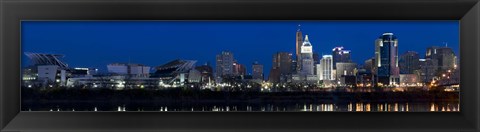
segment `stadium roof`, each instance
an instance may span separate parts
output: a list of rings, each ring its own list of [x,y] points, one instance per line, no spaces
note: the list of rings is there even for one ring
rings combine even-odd
[[[35,53],[25,52],[24,54],[31,59],[34,65],[56,65],[62,68],[67,68],[68,66],[68,65],[61,61],[59,58],[63,58],[64,56],[65,55],[55,54],[51,54]]]

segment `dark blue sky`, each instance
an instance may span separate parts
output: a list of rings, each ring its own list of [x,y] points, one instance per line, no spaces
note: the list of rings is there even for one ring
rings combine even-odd
[[[408,50],[418,51],[423,59],[427,46],[445,46],[445,41],[458,55],[459,49],[459,26],[458,21],[22,21],[22,48],[23,52],[31,52],[65,54],[64,61],[72,67],[94,67],[104,71],[107,64],[117,62],[127,62],[145,64],[153,67],[160,65],[177,58],[184,59],[198,60],[198,65],[208,62],[213,66],[215,65],[215,55],[224,50],[232,51],[239,62],[247,66],[248,73],[251,73],[251,63],[256,60],[265,65],[264,71],[267,76],[272,64],[272,55],[278,51],[295,52],[295,33],[299,23],[304,34],[308,34],[314,50],[320,54],[331,54],[332,48],[336,46],[342,46],[352,51],[352,61],[362,64],[364,60],[374,56],[374,40],[385,32],[392,32],[398,37],[400,54]],[[30,64],[29,60],[23,54],[22,65],[25,66]]]

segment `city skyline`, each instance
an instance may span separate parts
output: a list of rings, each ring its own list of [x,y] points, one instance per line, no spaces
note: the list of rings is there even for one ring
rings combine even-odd
[[[46,52],[67,55],[64,59],[71,67],[94,67],[105,71],[107,63],[128,62],[144,64],[154,67],[164,64],[175,59],[182,59],[199,60],[198,65],[208,62],[215,68],[215,55],[225,51],[230,51],[234,54],[234,58],[241,64],[246,65],[247,73],[252,73],[251,64],[256,61],[263,65],[264,76],[268,76],[272,64],[271,60],[272,55],[278,52],[288,52],[295,55],[295,33],[298,29],[299,24],[304,36],[308,34],[314,53],[321,55],[329,55],[334,47],[342,46],[351,51],[353,62],[361,65],[366,60],[374,56],[374,43],[376,38],[385,32],[392,32],[399,38],[399,55],[409,51],[415,51],[420,54],[420,58],[424,58],[427,47],[434,46],[440,46],[447,43],[458,56],[458,21],[412,22],[347,22],[343,21],[335,22],[326,21],[282,22],[271,22],[272,26],[266,23],[270,22],[201,22],[196,23],[188,22],[144,22],[140,21],[124,22],[115,22],[111,25],[105,25],[111,22],[42,22],[28,21],[22,23],[22,51],[27,52]],[[155,38],[155,34],[164,35],[168,33],[177,34],[183,34],[187,31],[210,31],[215,33],[197,36],[180,36],[187,39],[176,40],[176,46],[162,45],[156,48],[169,48],[171,53],[180,52],[171,57],[151,52],[154,45],[146,43],[147,40],[164,40],[164,37]],[[343,34],[353,34],[349,32],[341,32],[346,28],[354,26],[359,30],[373,27],[388,27],[394,25],[385,31],[377,33],[379,31],[363,31],[349,30],[355,34],[370,33],[346,38],[337,38]],[[103,35],[99,33],[106,32],[124,36],[116,39],[105,40],[100,38],[80,40],[77,36],[74,42],[68,32],[79,35],[84,38],[107,37],[114,37],[114,35]],[[260,41],[244,40],[239,42],[247,41],[246,45],[235,45],[242,35],[251,33],[255,35],[246,35],[246,37],[256,38]],[[145,45],[132,44],[132,47],[122,47],[125,42],[120,40],[130,40],[126,42],[141,38],[147,39],[138,42]],[[246,31],[251,28],[252,32],[240,32],[234,37],[221,34],[228,31],[227,26],[231,27],[233,31]],[[90,59],[99,61],[84,62],[74,58],[98,56]],[[196,41],[188,39],[192,37],[204,41],[190,48],[193,44],[188,44]],[[334,31],[330,28],[325,28],[324,25],[337,25],[339,31]],[[45,32],[41,35],[35,33],[44,28],[51,28],[50,32]],[[52,50],[51,46],[40,44],[35,45],[31,43],[45,43],[52,42],[49,44],[59,46]],[[421,33],[413,32],[406,34],[407,30],[429,30]],[[96,51],[95,46],[113,50],[111,51]],[[125,39],[130,33],[139,33],[147,36],[134,35],[130,38]],[[22,59],[22,66],[28,66],[28,59]],[[214,43],[198,49],[198,46],[208,42]],[[114,28],[123,25],[130,25],[125,29]],[[278,38],[274,35],[284,36],[289,35],[284,38]],[[113,32],[119,30],[132,31],[128,32]],[[156,29],[163,26],[166,31]],[[85,35],[88,31],[92,31],[92,35]],[[351,40],[356,40],[357,44],[352,44]],[[111,41],[106,43],[98,44],[102,41]],[[172,23],[172,27],[164,27]],[[277,30],[283,31],[276,33],[272,32]],[[189,46],[176,47],[184,44]],[[54,37],[59,35],[64,35],[64,37]],[[144,48],[137,48],[133,46],[141,46]],[[182,49],[184,53],[194,53],[192,54],[182,54]],[[319,36],[326,33],[331,35]],[[85,40],[90,42],[81,44]],[[370,46],[363,46],[369,42]],[[227,49],[220,49],[225,47],[228,43]],[[248,46],[255,46],[256,50]],[[85,54],[78,55],[78,51]],[[127,53],[129,57],[121,55]],[[420,44],[424,42],[433,44]],[[318,32],[318,28],[324,29]],[[254,33],[258,30],[262,33]],[[115,58],[115,54],[121,56]],[[68,44],[79,44],[77,45],[66,45]],[[174,27],[179,27],[176,31]],[[432,34],[427,34],[430,30]],[[221,38],[211,38],[216,36]],[[167,43],[172,40],[168,39]],[[380,30],[375,28],[371,29]]]

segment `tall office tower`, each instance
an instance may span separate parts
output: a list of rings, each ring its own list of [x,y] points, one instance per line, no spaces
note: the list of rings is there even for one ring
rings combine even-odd
[[[280,81],[280,70],[278,69],[274,69],[276,68],[272,67],[269,74],[268,81],[271,83],[279,83]]]
[[[308,36],[307,34],[301,48],[301,68],[301,73],[304,75],[314,75],[314,67],[313,52],[311,43],[309,41]]]
[[[456,61],[457,58],[456,57],[452,49],[447,47],[443,47],[433,46],[432,47],[428,47],[426,53],[426,59],[436,59],[438,63],[438,68],[437,70],[445,71],[446,70],[454,68]]]
[[[275,70],[276,73],[274,74],[270,74],[269,79],[270,80],[280,80],[278,81],[272,81],[275,82],[285,82],[288,75],[291,75],[292,71],[292,54],[287,52],[278,52],[272,56],[272,70]]]
[[[314,72],[313,72],[316,76],[317,74],[317,64],[320,64],[320,57],[318,53],[317,52],[313,52],[313,56],[314,66]]]
[[[399,63],[400,73],[403,74],[413,74],[415,70],[418,70],[419,68],[419,58],[420,60],[418,53],[414,51],[408,51],[406,52],[400,56]]]
[[[296,34],[296,61],[297,63],[296,68],[296,72],[299,72],[301,69],[301,48],[303,44],[303,38],[302,33],[300,29],[300,25],[298,25],[298,28]]]
[[[272,66],[275,68],[280,70],[280,74],[285,75],[291,74],[292,58],[292,54],[287,52],[277,52],[273,57],[273,62]]]
[[[339,62],[351,62],[351,57],[350,52],[352,51],[348,50],[345,50],[344,47],[336,47],[332,49],[333,63],[333,68],[336,69],[336,63]]]
[[[263,67],[264,66],[258,63],[260,62],[256,61],[252,64],[252,78],[255,79],[259,79],[264,80]]]
[[[233,67],[233,73],[235,76],[239,76],[246,75],[246,69],[245,65],[239,63],[235,61],[234,60]]]
[[[377,67],[376,73],[377,77],[377,83],[381,83],[381,85],[394,85],[399,83],[399,77],[398,56],[398,40],[394,34],[392,33],[385,33],[377,39],[375,43],[375,64]]]
[[[319,76],[320,80],[334,80],[334,77],[332,73],[333,69],[333,62],[332,55],[323,55],[321,60],[320,61],[319,67],[319,71],[317,71],[317,75]]]
[[[425,83],[432,81],[433,77],[435,77],[437,72],[438,66],[438,60],[434,59],[426,58],[428,59],[419,59],[419,70],[416,71],[418,71],[417,76],[419,76],[421,81]]]
[[[217,83],[222,81],[222,76],[229,75],[233,75],[233,68],[234,58],[233,53],[232,53],[228,51],[222,51],[222,53],[217,55],[216,58],[216,67],[215,80]]]
[[[375,69],[374,71],[375,65],[375,59],[373,56],[372,58],[365,60],[363,67],[365,70],[366,68],[366,71],[370,73],[374,73]]]
[[[297,60],[293,59],[292,58],[291,69],[291,73],[296,73],[297,67]]]

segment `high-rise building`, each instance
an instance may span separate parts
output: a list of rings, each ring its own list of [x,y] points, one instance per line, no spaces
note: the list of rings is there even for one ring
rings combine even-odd
[[[427,49],[425,58],[428,59],[436,59],[438,64],[437,63],[438,67],[437,70],[442,71],[443,71],[454,68],[454,66],[456,62],[457,57],[455,55],[452,49],[448,47],[444,47],[432,46],[433,47],[428,47]]]
[[[310,42],[309,41],[308,36],[307,34],[301,48],[301,59],[302,57],[301,66],[301,73],[304,75],[314,75],[314,68],[313,51],[312,46]]]
[[[287,52],[276,52],[278,53],[274,54],[272,62],[273,62],[272,67],[273,67],[280,70],[280,74],[286,75],[291,74],[292,58],[292,54]]]
[[[242,76],[246,75],[246,69],[245,65],[239,63],[235,61],[234,60],[233,67],[233,74],[237,76]]]
[[[302,33],[300,29],[300,25],[298,25],[298,28],[296,34],[296,60],[297,64],[296,67],[296,72],[299,72],[301,68],[301,50],[303,43],[303,38]]]
[[[287,80],[287,76],[292,74],[292,54],[287,52],[278,52],[272,56],[272,69],[276,71],[274,72],[278,72],[278,74],[269,74],[272,76],[269,76],[269,80],[280,80],[274,82],[284,82]]]
[[[297,60],[293,59],[292,58],[291,69],[291,73],[296,73],[297,68],[298,64],[297,66]]]
[[[373,56],[372,58],[365,60],[363,67],[366,71],[366,72],[373,73],[375,70],[375,59]]]
[[[320,57],[318,53],[317,52],[313,52],[313,56],[314,66],[314,72],[313,72],[316,76],[317,74],[317,64],[320,64]]]
[[[269,74],[268,81],[271,83],[280,83],[280,70],[272,67]]]
[[[420,60],[418,53],[414,51],[408,51],[406,52],[400,56],[399,62],[400,74],[413,74],[415,70],[418,70],[419,68],[419,58]]]
[[[216,58],[216,66],[215,81],[217,82],[221,82],[222,80],[222,76],[231,75],[235,74],[234,73],[233,65],[234,61],[234,57],[232,52],[226,51],[222,51],[222,53],[217,55]]]
[[[316,69],[320,69],[317,71],[317,75],[318,75],[320,80],[334,80],[335,78],[332,73],[333,69],[333,62],[332,55],[323,55],[322,59],[320,60],[320,64],[317,65],[320,66]]]
[[[419,59],[419,68],[420,68],[416,73],[418,77],[419,75],[421,81],[426,83],[432,81],[433,77],[435,77],[437,72],[438,66],[438,60],[436,59],[432,59],[428,58],[426,59]]]
[[[264,80],[263,65],[259,64],[257,61],[253,63],[252,66],[252,77],[253,79],[257,79]]]
[[[384,34],[377,39],[376,38],[375,47],[375,64],[377,67],[376,71],[377,83],[380,83],[380,85],[394,85],[399,83],[399,77],[398,56],[398,40],[394,34],[392,33],[384,33]]]
[[[356,83],[356,79],[355,76],[357,72],[357,65],[356,63],[346,62],[337,62],[336,67],[337,67],[336,72],[336,76],[337,84],[341,86],[349,85],[353,85]]]
[[[348,50],[345,50],[344,47],[336,47],[332,49],[333,63],[333,68],[336,69],[336,63],[339,62],[351,62],[351,57],[350,52],[352,51]]]

